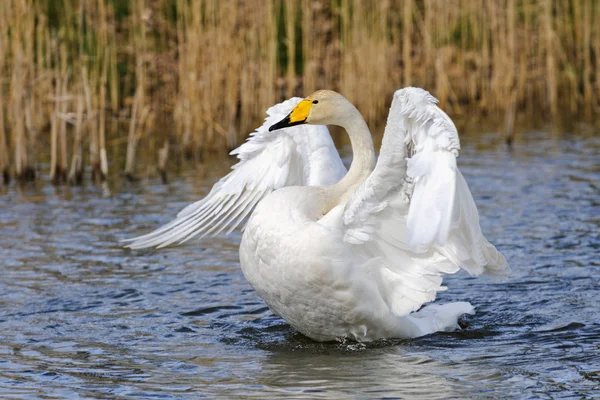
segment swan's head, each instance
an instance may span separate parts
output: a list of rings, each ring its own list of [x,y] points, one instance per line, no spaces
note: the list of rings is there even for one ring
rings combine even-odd
[[[344,97],[335,91],[329,90],[319,90],[299,102],[290,113],[283,119],[270,127],[268,131],[273,131],[279,129],[302,124],[325,125],[342,125],[344,120],[348,117],[348,114],[355,110],[354,106]]]

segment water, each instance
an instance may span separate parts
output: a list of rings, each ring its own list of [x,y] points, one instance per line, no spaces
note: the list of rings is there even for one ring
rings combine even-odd
[[[189,245],[157,251],[130,251],[122,249],[116,240],[149,230],[170,219],[185,204],[203,196],[217,177],[225,173],[230,161],[225,159],[175,177],[168,186],[153,181],[134,184],[112,182],[112,194],[100,187],[62,188],[40,183],[34,186],[4,188],[0,200],[0,398],[111,398],[118,397],[165,398],[232,397],[255,398],[399,398],[420,399],[451,398],[600,398],[600,165],[600,135],[554,137],[544,132],[530,132],[509,152],[494,134],[465,138],[459,163],[479,206],[484,233],[505,253],[515,272],[503,284],[459,274],[446,279],[450,289],[439,296],[439,302],[470,300],[477,308],[477,315],[463,319],[463,331],[437,334],[412,340],[393,340],[367,344],[318,344],[296,333],[285,322],[272,314],[246,283],[238,265],[239,232]]]

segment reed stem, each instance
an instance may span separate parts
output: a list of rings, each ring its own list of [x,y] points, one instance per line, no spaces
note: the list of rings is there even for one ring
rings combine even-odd
[[[393,91],[404,85],[422,86],[433,93],[452,117],[469,112],[504,115],[506,137],[512,137],[517,114],[558,116],[561,112],[591,120],[600,110],[600,6],[596,0],[381,0],[267,0],[260,2],[229,0],[133,0],[129,2],[108,0],[0,0],[0,171],[6,183],[12,171],[18,180],[35,177],[35,166],[49,164],[52,182],[64,182],[69,162],[68,181],[74,184],[82,180],[83,160],[88,160],[93,180],[106,180],[111,159],[120,151],[117,145],[107,149],[107,143],[127,143],[125,173],[133,179],[136,170],[166,174],[168,156],[200,157],[204,152],[234,148],[264,119],[264,110],[287,97],[304,95],[321,88],[337,89],[355,104],[373,128],[384,120]],[[140,160],[149,160],[159,168],[138,168]],[[50,152],[38,151],[49,143]],[[121,129],[128,122],[129,130]]]

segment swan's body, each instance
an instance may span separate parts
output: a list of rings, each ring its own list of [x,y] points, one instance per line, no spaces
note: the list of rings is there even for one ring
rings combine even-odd
[[[319,341],[329,341],[344,338],[360,341],[367,341],[390,337],[415,337],[441,330],[454,328],[459,315],[472,312],[472,307],[467,303],[453,303],[443,316],[423,321],[413,316],[401,317],[394,315],[380,294],[375,275],[378,271],[363,260],[355,259],[352,254],[351,246],[344,242],[341,224],[342,207],[338,206],[323,217],[321,211],[325,197],[318,188],[300,187],[287,187],[274,192],[264,199],[253,213],[244,232],[240,248],[240,261],[245,277],[272,310],[305,335]]]
[[[184,209],[175,221],[152,233],[134,240],[130,247],[138,248],[182,242],[200,233],[209,234],[237,224],[251,212],[240,246],[240,259],[243,272],[249,282],[272,310],[305,335],[320,341],[347,339],[367,341],[383,338],[408,338],[456,328],[459,315],[473,312],[472,306],[465,302],[420,307],[433,299],[442,286],[442,273],[455,273],[462,267],[472,274],[490,273],[499,274],[508,272],[506,260],[481,234],[476,208],[466,183],[455,165],[460,142],[454,124],[435,104],[435,99],[422,89],[406,88],[395,93],[377,165],[370,133],[360,113],[342,95],[329,91],[319,91],[302,101],[292,99],[269,110],[269,118],[253,137],[236,151],[241,160],[232,173],[217,183],[207,198]],[[347,129],[355,157],[347,174],[326,130],[325,124],[339,125]],[[272,133],[267,131],[306,123],[320,126],[303,125]],[[416,153],[407,162],[408,146]]]

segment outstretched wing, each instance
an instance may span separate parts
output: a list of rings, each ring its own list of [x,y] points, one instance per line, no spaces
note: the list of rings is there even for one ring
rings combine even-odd
[[[267,117],[263,125],[250,135],[250,139],[230,153],[238,156],[240,161],[232,167],[232,171],[216,183],[205,198],[184,208],[173,221],[150,233],[136,238],[126,240],[129,248],[164,247],[177,242],[179,244],[197,236],[215,235],[227,228],[229,233],[236,228],[251,212],[261,199],[274,190],[287,186],[322,186],[334,184],[342,178],[347,172],[334,145],[326,126],[304,125],[295,126],[282,131],[269,132],[267,128],[285,117],[301,99],[293,98],[269,108]]]
[[[355,192],[346,205],[343,216],[344,240],[350,244],[357,257],[370,261],[368,267],[373,269],[382,295],[394,313],[400,316],[419,309],[424,303],[435,299],[436,292],[442,290],[442,273],[456,273],[460,267],[475,275],[485,272],[499,274],[507,272],[509,268],[504,257],[482,236],[477,210],[465,180],[455,164],[460,146],[457,130],[450,118],[436,105],[437,100],[425,90],[410,87],[395,92],[385,131],[379,159],[375,169],[366,181]],[[382,255],[374,260],[373,255]]]

